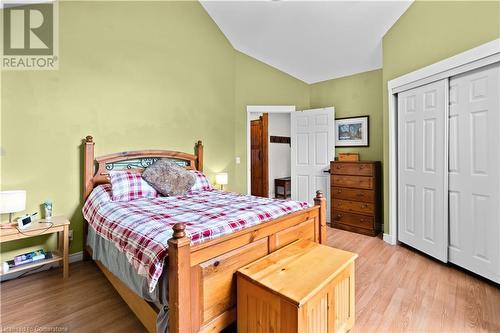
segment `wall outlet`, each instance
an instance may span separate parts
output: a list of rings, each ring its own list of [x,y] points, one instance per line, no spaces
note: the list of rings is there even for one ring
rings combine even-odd
[[[73,230],[69,230],[69,241],[72,241],[73,239]]]

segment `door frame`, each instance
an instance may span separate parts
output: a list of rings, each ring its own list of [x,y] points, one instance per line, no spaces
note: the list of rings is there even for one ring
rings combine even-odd
[[[246,109],[247,115],[246,125],[247,137],[246,143],[247,165],[247,194],[251,196],[251,127],[250,129],[251,114],[256,113],[290,113],[296,111],[296,105],[247,105]],[[269,178],[268,180],[268,187],[269,185]]]
[[[397,115],[397,93],[422,85],[467,72],[471,70],[486,66],[500,61],[500,38],[499,38],[448,58],[391,80],[387,83],[388,95],[389,145],[388,153],[389,203],[388,215],[389,225],[389,232],[383,235],[384,241],[393,245],[397,244],[397,236],[398,214],[397,208],[398,198],[398,194],[397,190],[398,186],[397,143],[397,126],[398,122]]]

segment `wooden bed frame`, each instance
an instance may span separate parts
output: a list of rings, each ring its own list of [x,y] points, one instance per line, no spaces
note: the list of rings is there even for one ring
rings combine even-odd
[[[168,242],[168,268],[169,308],[169,332],[218,332],[236,320],[236,287],[234,274],[237,269],[286,245],[299,239],[310,239],[319,243],[325,243],[327,235],[326,224],[326,201],[319,190],[314,200],[314,206],[216,239],[192,246],[185,232],[185,226],[180,223],[173,226],[173,236]],[[108,170],[110,164],[137,159],[170,158],[185,162],[186,168],[203,171],[203,146],[201,141],[196,142],[195,155],[179,152],[163,150],[146,150],[117,153],[94,158],[94,144],[92,136],[87,136],[84,142],[84,184],[83,197],[85,201],[95,186],[109,182]],[[100,263],[96,261],[98,266],[149,332],[156,332],[156,318],[159,310],[153,305],[137,295]],[[90,259],[90,249],[85,245],[89,225],[85,220],[84,231],[84,240],[85,258]]]

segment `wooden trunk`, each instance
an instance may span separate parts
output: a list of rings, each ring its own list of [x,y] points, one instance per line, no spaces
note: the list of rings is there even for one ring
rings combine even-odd
[[[255,262],[239,270],[237,277],[238,299],[238,313],[237,324],[239,333],[267,332],[292,332],[328,333],[347,332],[354,324],[355,315],[354,308],[354,261],[357,255],[352,253],[327,247],[308,241],[298,241]]]

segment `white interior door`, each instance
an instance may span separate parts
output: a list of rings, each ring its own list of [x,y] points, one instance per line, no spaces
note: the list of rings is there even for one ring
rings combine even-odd
[[[500,181],[499,177],[500,165],[500,64],[496,64],[451,78],[450,83],[450,113],[449,202],[450,229],[449,246],[449,261],[500,283]]]
[[[297,200],[306,201],[312,203],[316,190],[321,190],[324,194],[326,198],[330,198],[329,189],[329,173],[325,172],[329,169],[330,161],[333,160],[335,154],[334,149],[334,126],[335,112],[333,107],[319,109],[305,110],[301,112],[291,112],[291,175],[292,199]],[[329,200],[327,200],[327,221],[330,216],[329,211],[330,207]]]
[[[448,178],[447,174],[448,170],[447,156],[448,152],[448,80],[446,79],[406,91],[398,93],[398,169],[399,173],[398,192],[398,239],[402,242],[446,262],[448,247],[448,211],[447,206]]]

